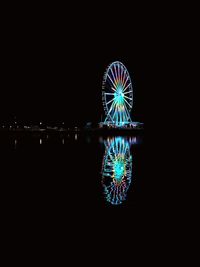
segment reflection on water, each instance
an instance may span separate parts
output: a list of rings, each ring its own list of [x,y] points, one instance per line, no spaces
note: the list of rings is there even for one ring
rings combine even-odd
[[[127,192],[131,183],[132,177],[132,157],[130,151],[131,144],[136,143],[136,138],[130,138],[128,139],[124,137],[114,137],[112,138],[107,138],[105,142],[104,141],[105,147],[105,153],[103,158],[102,171],[102,185],[106,200],[110,203],[114,205],[118,205],[122,203],[122,202],[126,200]]]
[[[116,206],[119,208],[136,206],[143,190],[144,176],[143,170],[144,150],[144,142],[143,135],[130,136],[113,136],[108,138],[105,134],[101,136],[95,133],[73,133],[69,134],[55,133],[42,134],[30,133],[25,134],[17,133],[15,134],[5,135],[0,138],[0,142],[1,150],[8,159],[9,166],[15,166],[15,168],[7,168],[7,182],[12,181],[13,189],[16,193],[19,189],[22,195],[30,191],[34,194],[40,194],[42,199],[47,199],[52,200],[56,197],[63,198],[63,205],[68,198],[74,200],[74,192],[70,189],[75,187],[77,192],[76,196],[77,202],[81,202],[85,205],[95,205],[98,207]],[[17,183],[16,176],[19,176],[19,185],[16,190]],[[88,177],[86,183],[83,177]],[[68,179],[68,177],[73,177],[73,179]],[[49,192],[53,192],[52,197]],[[91,199],[91,191],[92,193],[92,202]]]
[[[15,150],[17,146],[17,140],[15,138],[14,144]]]

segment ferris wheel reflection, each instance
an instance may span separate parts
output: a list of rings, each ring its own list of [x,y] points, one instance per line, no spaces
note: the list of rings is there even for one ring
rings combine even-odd
[[[136,138],[116,137],[108,138],[104,141],[105,148],[105,152],[103,157],[102,170],[102,180],[103,192],[105,196],[106,201],[114,205],[119,205],[123,203],[126,199],[128,190],[130,186],[132,178],[132,157],[130,149],[132,144],[134,144],[137,142]]]

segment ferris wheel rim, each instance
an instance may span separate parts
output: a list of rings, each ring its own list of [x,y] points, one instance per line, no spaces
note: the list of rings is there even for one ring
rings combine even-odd
[[[109,86],[110,90],[108,91],[108,87],[106,90],[106,83],[110,83],[107,81],[110,79],[109,72],[112,73],[113,79],[117,77],[117,79],[121,78],[120,82],[122,82],[122,77],[123,79],[123,83],[126,78],[125,85],[128,80],[128,84],[126,89],[122,85],[122,91],[125,92],[126,96],[123,93],[123,101],[124,113],[126,113],[128,119],[130,117],[130,113],[133,107],[133,87],[131,78],[127,68],[126,67],[122,62],[118,61],[114,61],[108,65],[104,74],[102,86],[102,98],[105,112],[107,117],[109,117],[112,122],[115,122],[110,114],[109,108],[108,104],[109,105],[114,97],[109,101],[107,100],[107,96],[115,93],[111,91],[111,90],[116,91],[112,87],[111,85],[112,81],[111,81]],[[118,73],[117,73],[116,68],[118,68]],[[113,70],[115,71],[114,73],[113,75]],[[114,83],[113,86],[114,88]]]

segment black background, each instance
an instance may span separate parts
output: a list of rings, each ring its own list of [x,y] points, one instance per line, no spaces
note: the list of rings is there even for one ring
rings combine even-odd
[[[64,120],[67,125],[85,125],[87,121],[99,122],[103,113],[102,109],[101,90],[103,75],[108,65],[112,62],[118,60],[125,64],[131,76],[134,89],[134,108],[132,112],[133,120],[144,121],[144,110],[145,92],[150,90],[148,68],[154,62],[150,62],[151,44],[153,36],[148,31],[148,25],[142,25],[143,17],[134,20],[128,15],[117,19],[100,12],[96,14],[91,12],[86,18],[78,13],[73,17],[63,16],[54,18],[52,14],[47,16],[40,15],[36,16],[30,13],[12,18],[12,14],[4,20],[2,36],[2,66],[1,121],[12,121],[15,115],[18,121],[26,123],[43,121],[49,123],[56,123]]]
[[[49,12],[47,8],[34,13],[30,10],[20,13],[10,9],[2,24],[3,28],[1,34],[1,62],[2,66],[0,120],[9,122],[15,114],[19,120],[56,122],[62,120],[71,125],[83,125],[88,121],[99,121],[102,112],[101,99],[101,85],[104,71],[109,63],[118,59],[125,64],[131,76],[134,88],[134,108],[132,114],[133,120],[145,122],[145,161],[139,163],[140,169],[144,163],[142,174],[143,187],[142,194],[138,193],[141,205],[137,206],[137,212],[107,212],[95,213],[92,209],[92,202],[88,212],[76,208],[76,200],[64,211],[72,225],[76,222],[75,233],[84,233],[79,222],[94,226],[94,233],[100,232],[101,227],[97,226],[97,220],[103,227],[104,233],[112,236],[111,224],[117,232],[119,224],[125,226],[126,236],[132,235],[139,240],[143,236],[145,245],[149,234],[154,237],[156,232],[161,240],[163,235],[170,234],[170,226],[176,226],[174,220],[179,218],[179,214],[184,208],[183,204],[186,200],[182,189],[185,181],[179,172],[183,167],[183,163],[179,167],[177,159],[185,141],[179,147],[177,142],[183,139],[181,127],[177,129],[187,117],[184,98],[187,86],[184,84],[187,77],[185,71],[187,64],[187,56],[186,51],[187,39],[185,34],[188,24],[182,24],[180,7],[175,10],[175,5],[171,8],[163,7],[146,7],[139,10],[131,5],[122,5],[108,9],[108,6],[99,5],[92,8],[78,6],[72,10],[68,7],[64,9],[62,13]],[[42,163],[41,153],[34,173],[41,168],[43,175],[49,162]],[[70,168],[66,170],[68,177],[72,176],[75,165],[74,157],[69,156]],[[62,155],[56,156],[56,150],[52,159],[57,158],[56,164],[53,168],[53,172],[57,173],[56,168],[63,160]],[[88,160],[87,153],[82,151],[84,159],[81,166],[84,167]],[[53,218],[60,220],[60,213]],[[18,160],[25,159],[24,153]],[[187,19],[187,12],[182,16]],[[47,168],[49,174],[52,168]],[[23,171],[23,164],[19,171]],[[78,173],[83,173],[79,168]]]

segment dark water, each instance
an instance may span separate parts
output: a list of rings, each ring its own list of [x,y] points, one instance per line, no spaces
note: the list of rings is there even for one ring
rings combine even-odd
[[[122,212],[128,216],[133,214],[138,215],[143,213],[148,201],[148,195],[147,178],[145,174],[144,149],[144,136],[106,136],[75,134],[52,135],[43,134],[21,135],[17,135],[7,135],[1,136],[1,150],[3,157],[3,173],[1,181],[1,187],[3,198],[3,204],[11,220],[26,218],[51,218],[50,220],[67,216],[70,218],[78,214],[90,214],[86,216],[92,217],[96,214],[106,216],[112,213],[119,214]]]

